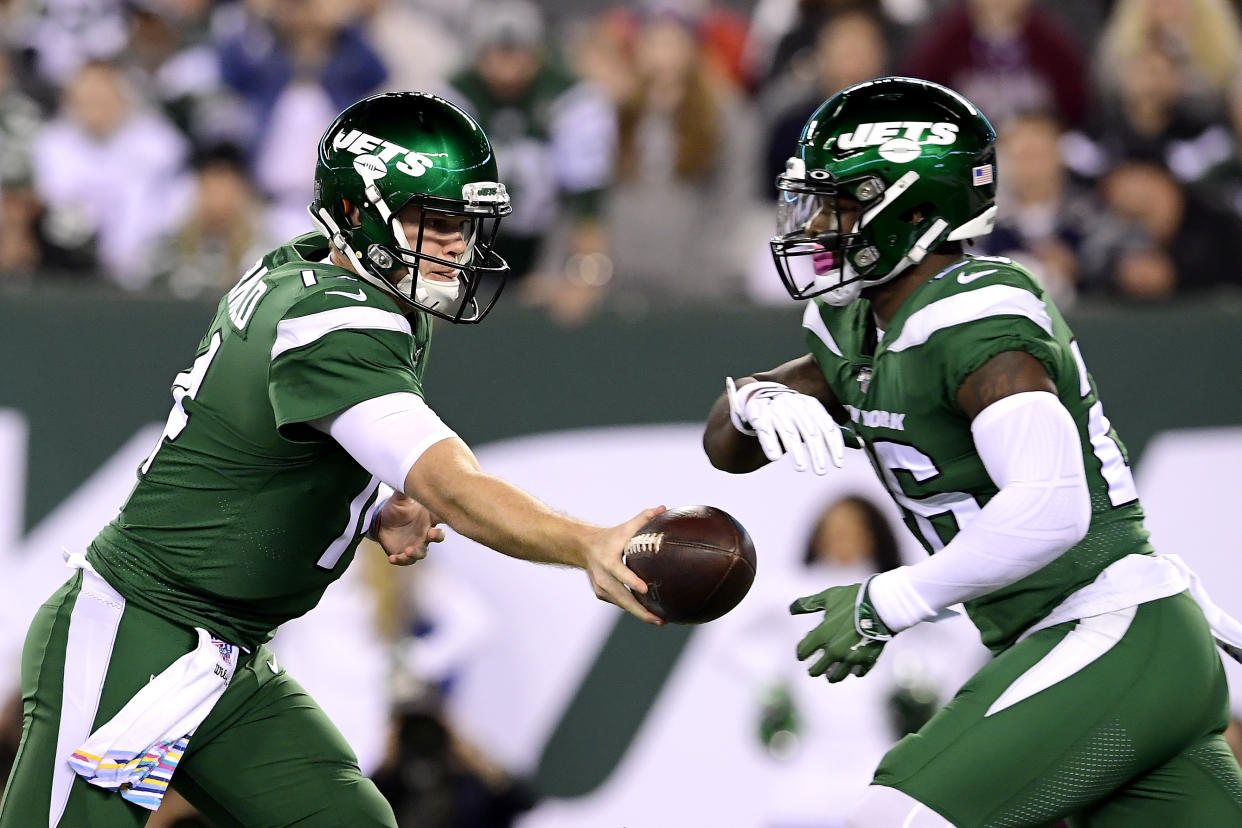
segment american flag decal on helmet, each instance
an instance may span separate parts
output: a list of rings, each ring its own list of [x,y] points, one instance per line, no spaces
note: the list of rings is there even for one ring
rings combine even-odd
[[[993,183],[993,164],[986,164],[972,168],[972,182],[974,186],[981,186]]]

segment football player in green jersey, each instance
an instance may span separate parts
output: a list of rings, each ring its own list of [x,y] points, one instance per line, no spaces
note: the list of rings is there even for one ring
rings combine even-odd
[[[810,354],[727,386],[708,417],[703,445],[715,467],[745,473],[790,452],[798,469],[840,466],[845,438],[864,451],[930,558],[793,602],[791,613],[817,613],[818,623],[798,644],[797,656],[830,682],[867,674],[891,637],[962,602],[994,656],[919,733],[901,740],[882,761],[850,824],[864,826],[1044,826],[1062,819],[1088,826],[1242,825],[1242,776],[1221,735],[1228,720],[1226,683],[1212,636],[1237,644],[1239,625],[1216,612],[1190,572],[1178,558],[1153,553],[1122,444],[1111,427],[1071,330],[1032,276],[1008,259],[965,256],[960,243],[990,232],[995,210],[994,128],[969,101],[946,87],[910,78],[883,78],[853,86],[830,98],[812,115],[779,182],[778,234],[770,243],[782,279],[794,299],[808,299],[803,319]]]
[[[82,555],[71,556],[74,576],[36,613],[23,654],[24,729],[22,746],[0,808],[0,826],[142,826],[170,782],[218,826],[396,826],[393,814],[322,710],[280,666],[265,644],[279,624],[309,611],[349,564],[364,533],[378,541],[394,564],[412,563],[443,535],[438,522],[511,557],[583,568],[596,594],[650,623],[660,623],[631,594],[646,587],[622,562],[622,547],[660,508],[649,509],[617,527],[595,527],[561,515],[505,481],[483,472],[468,447],[429,409],[422,392],[433,315],[464,324],[482,321],[500,293],[508,267],[491,249],[497,226],[511,208],[487,139],[477,123],[449,101],[426,94],[394,93],[370,97],[344,110],[320,141],[311,214],[317,229],[269,253],[222,299],[191,366],[173,381],[174,406],[159,442],[139,468],[137,484],[119,513]]]

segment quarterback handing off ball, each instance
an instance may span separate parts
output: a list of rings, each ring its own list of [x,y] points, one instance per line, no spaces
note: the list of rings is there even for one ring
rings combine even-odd
[[[701,624],[718,618],[733,609],[747,593],[753,582],[756,569],[756,558],[753,543],[745,528],[729,514],[715,507],[696,505],[669,509],[644,526],[628,543],[624,551],[625,564],[648,584],[648,593],[635,595],[645,607],[669,623]]]

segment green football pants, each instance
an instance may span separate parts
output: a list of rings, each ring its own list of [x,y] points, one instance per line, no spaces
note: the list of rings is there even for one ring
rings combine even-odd
[[[1068,817],[1071,825],[1098,828],[1189,826],[1208,828],[1242,825],[1242,772],[1221,736],[1228,722],[1228,695],[1223,669],[1204,616],[1187,592],[1131,608],[1042,630],[1008,648],[966,683],[953,700],[918,732],[903,739],[884,757],[873,783],[898,789],[933,809],[956,826],[1046,826]]]
[[[127,828],[144,825],[151,813],[79,778],[65,760],[97,728],[110,719],[153,676],[198,645],[195,631],[125,602],[96,574],[79,571],[38,610],[27,637],[21,664],[25,730],[0,810],[0,828]],[[171,785],[221,828],[276,828],[280,826],[396,826],[394,815],[371,781],[363,777],[350,747],[319,707],[297,683],[283,672],[270,650],[264,647],[242,655],[231,683],[192,737]]]

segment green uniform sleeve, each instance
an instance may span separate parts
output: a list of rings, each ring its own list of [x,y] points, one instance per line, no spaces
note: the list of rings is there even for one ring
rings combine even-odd
[[[414,363],[423,361],[420,347],[407,319],[379,304],[370,291],[352,297],[349,292],[362,289],[355,282],[349,289],[312,295],[294,306],[279,323],[268,375],[268,393],[277,426],[288,436],[287,427],[334,414],[362,401],[391,393],[408,392],[422,396],[421,369]],[[353,304],[361,296],[369,300],[362,304]]]
[[[1008,351],[1024,351],[1040,361],[1055,384],[1059,385],[1063,356],[1061,347],[1052,336],[1031,320],[1022,317],[998,316],[978,320],[963,326],[959,336],[949,339],[939,348],[945,388],[950,398],[955,398],[958,390],[967,377],[996,355]]]
[[[268,391],[278,427],[306,422],[336,413],[364,400],[399,392],[423,394],[409,355],[409,336],[404,337],[405,343],[395,342],[400,335],[384,331],[347,330],[330,333],[312,344],[280,355],[272,363],[269,375]]]

